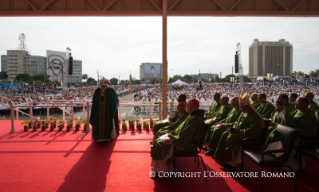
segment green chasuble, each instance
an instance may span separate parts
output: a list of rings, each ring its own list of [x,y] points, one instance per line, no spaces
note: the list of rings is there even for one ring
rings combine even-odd
[[[189,114],[190,113],[186,112],[182,115],[180,114],[178,119],[170,126],[166,126],[159,129],[155,135],[154,133],[153,144],[157,138],[162,135],[165,134],[170,131],[174,131],[178,126],[186,120],[189,115]]]
[[[226,118],[229,113],[232,109],[232,106],[229,104],[225,104],[227,105],[221,105],[221,106],[217,112],[215,114],[213,118],[213,121],[209,124],[213,124],[212,125]]]
[[[293,117],[291,114],[287,113],[285,115],[287,125],[291,127],[295,128],[299,130],[299,135],[304,136],[315,136],[318,134],[317,125],[317,121],[315,116],[313,112],[313,110],[311,110],[307,108],[308,109],[302,110],[298,110],[298,111]]]
[[[299,110],[295,109],[294,104],[289,103],[285,105],[284,106],[285,111],[291,114],[291,115],[295,115],[298,111]]]
[[[98,87],[95,91],[93,97],[93,104],[91,110],[90,119],[89,121],[92,126],[92,136],[94,140],[108,140],[108,141],[112,140],[111,135],[113,128],[113,126],[116,126],[117,131],[118,129],[118,125],[117,121],[113,120],[117,118],[117,116],[118,100],[117,95],[113,88],[104,86],[100,87]]]
[[[172,131],[174,130],[181,124],[186,120],[189,115],[188,111],[187,113],[186,111],[183,115],[179,114],[179,117],[174,123],[173,122],[171,126],[167,126],[160,129],[158,132],[165,131]]]
[[[272,120],[270,121],[277,124],[275,125],[270,125],[268,128],[266,135],[265,146],[266,146],[270,143],[271,143],[274,137],[274,134],[278,124],[286,125],[285,120],[284,122],[281,118],[277,118],[276,115],[279,113],[277,112],[275,113],[274,113],[270,120]],[[288,110],[290,109],[288,106]]]
[[[266,102],[262,104],[261,102],[260,105],[257,109],[256,109],[262,117],[269,119],[270,119],[273,114],[274,112],[275,114],[275,108],[272,103],[271,103],[267,101],[264,101]]]
[[[216,150],[218,144],[222,134],[227,130],[223,128],[219,128],[214,125],[209,129],[208,129],[204,142],[206,143],[209,149],[213,151]],[[232,127],[232,124],[237,121],[240,116],[242,112],[239,108],[232,108],[232,109],[225,119],[221,120],[224,124],[225,122],[226,127]]]
[[[255,101],[254,103],[254,101],[250,101],[250,104],[256,109],[262,104],[258,101]]]
[[[155,136],[156,133],[157,135],[157,133],[160,129],[169,125],[169,123],[167,122],[158,121],[154,126],[152,130],[153,130]],[[175,122],[178,118],[179,120],[180,116],[178,112],[176,112],[170,117],[172,121],[173,122]]]
[[[319,118],[319,106],[316,102],[312,101],[311,100],[309,104],[313,106],[315,109],[315,115],[318,120]]]
[[[203,118],[205,118],[205,119],[209,117],[213,117],[217,111],[218,111],[221,106],[220,100],[218,101],[214,101],[209,109],[207,113],[209,114]]]
[[[237,128],[239,128],[241,132],[239,133],[233,133],[230,131],[225,131],[222,135],[220,139],[214,155],[215,160],[224,164],[237,161],[237,156],[241,151],[242,140],[244,137],[249,138],[255,138],[259,136],[261,132],[260,121],[260,117],[252,110],[247,113],[241,113],[241,114],[237,121],[235,121],[232,125],[232,127]],[[237,163],[232,163],[232,165],[233,165]]]
[[[202,118],[197,115],[195,110],[191,115],[189,115],[186,119],[186,120],[173,131],[168,132],[168,137],[169,137],[172,144],[179,150],[186,151],[184,152],[189,152],[194,151],[197,147],[200,141],[202,135],[204,131],[204,123]],[[161,139],[156,139],[156,140],[151,151],[151,156],[153,160],[163,160],[167,154],[171,146],[172,145],[164,145]]]

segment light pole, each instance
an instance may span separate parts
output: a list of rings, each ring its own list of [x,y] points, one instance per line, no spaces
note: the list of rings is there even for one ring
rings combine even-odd
[[[97,82],[97,87],[99,84],[99,71],[97,70],[98,81]]]

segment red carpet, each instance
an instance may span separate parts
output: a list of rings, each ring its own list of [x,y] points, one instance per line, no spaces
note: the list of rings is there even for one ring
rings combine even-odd
[[[118,138],[110,143],[98,144],[91,140],[91,133],[75,132],[74,128],[69,132],[56,130],[52,132],[48,130],[42,132],[39,128],[37,132],[24,132],[20,121],[15,121],[17,133],[9,133],[11,122],[7,120],[0,120],[0,192],[13,191],[58,191],[62,192],[81,191],[166,191],[260,191],[260,178],[214,178],[208,177],[206,181],[203,177],[204,169],[200,163],[199,168],[192,158],[179,158],[176,163],[178,170],[182,172],[201,172],[200,178],[180,178],[178,184],[171,178],[152,180],[149,175],[151,158],[149,153],[150,149],[149,141],[152,137],[152,132],[141,131],[133,133],[129,131],[120,134]],[[302,174],[296,171],[297,183],[297,191],[319,191],[318,179],[319,175],[318,161],[304,155],[307,165]],[[265,178],[264,183],[264,191],[293,191],[293,180],[289,178]],[[207,157],[202,153],[208,171],[222,172],[220,171],[235,172],[240,171],[240,167],[224,169],[211,158]],[[245,162],[245,171],[256,172],[260,175],[260,168],[246,157]]]

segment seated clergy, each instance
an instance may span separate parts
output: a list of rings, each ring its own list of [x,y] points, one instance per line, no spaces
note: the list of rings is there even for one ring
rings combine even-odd
[[[215,160],[220,163],[224,165],[228,165],[235,166],[239,163],[241,163],[241,154],[242,138],[254,138],[258,137],[261,133],[261,128],[265,127],[264,122],[260,114],[256,111],[252,105],[250,105],[248,94],[246,93],[243,97],[239,97],[239,106],[242,113],[236,121],[232,123],[231,128],[223,133],[216,148],[214,156]],[[253,143],[246,143],[249,144],[255,144]]]
[[[157,122],[153,128],[154,135],[155,134],[159,131],[158,130],[164,127],[169,126],[169,122],[162,121],[158,121],[160,122]],[[179,119],[180,115],[179,115],[178,111],[174,113],[169,119],[169,121],[173,123],[178,119]],[[186,95],[184,94],[180,94],[178,98],[178,102],[182,102],[186,103]]]
[[[232,108],[231,105],[228,104],[229,100],[229,97],[227,96],[223,96],[221,100],[220,101],[221,106],[220,107],[218,111],[212,116],[210,117],[209,124],[213,125],[218,122],[221,121],[221,120],[226,118],[229,112]]]
[[[217,111],[218,111],[221,106],[220,99],[221,95],[219,93],[215,93],[213,97],[214,102],[212,104],[208,111],[206,113],[204,117],[206,119],[208,119],[214,116]]]
[[[209,128],[206,135],[204,142],[204,145],[207,147],[203,149],[206,149],[210,151],[205,152],[205,155],[209,156],[213,155],[213,151],[215,151],[220,139],[222,134],[228,129],[225,128],[230,127],[232,127],[232,123],[236,122],[242,112],[239,108],[239,106],[238,97],[234,97],[231,101],[230,105],[232,106],[232,110],[228,113],[227,117]]]
[[[280,101],[286,112],[288,112],[292,114],[293,116],[296,112],[297,114],[297,111],[294,106],[294,104],[289,103],[289,99],[287,94],[279,94],[277,98],[277,101]]]
[[[315,102],[313,101],[314,97],[314,94],[310,92],[308,92],[305,97],[309,100],[309,106],[308,108],[312,110],[314,111],[312,112],[314,112],[317,119],[319,118],[319,105]]]
[[[179,115],[178,116],[179,118],[173,123],[170,122],[168,126],[164,127],[159,129],[156,134],[154,132],[154,135],[152,143],[156,143],[155,142],[158,137],[167,133],[170,131],[174,131],[178,126],[186,120],[190,113],[186,112],[186,104],[184,102],[180,102],[177,107],[177,111]]]
[[[253,93],[251,96],[251,99],[250,104],[256,109],[260,106],[260,102],[258,100],[258,94],[257,93]]]
[[[299,135],[302,136],[308,137],[309,136],[316,136],[318,133],[317,127],[318,127],[316,118],[314,113],[313,110],[312,110],[308,108],[309,104],[309,100],[304,97],[300,97],[296,100],[295,104],[295,108],[299,111],[293,115],[287,112],[286,111],[284,107],[281,107],[277,112],[282,114],[279,117],[283,119],[287,125],[293,128],[295,128],[299,130]],[[307,143],[310,144],[310,142]]]
[[[270,119],[274,112],[275,112],[275,108],[274,108],[273,104],[267,101],[266,100],[266,95],[264,94],[259,94],[258,98],[260,103],[259,107],[256,109],[261,116],[265,118]]]
[[[276,101],[275,108],[276,112],[273,114],[270,120],[271,121],[267,131],[265,145],[266,146],[270,143],[271,143],[274,137],[274,134],[278,124],[286,125],[286,124],[280,117],[281,113],[277,111],[283,110],[281,109],[286,107],[285,106],[279,99]],[[288,106],[288,110],[290,110],[291,112],[291,110]]]
[[[175,146],[175,153],[179,151],[183,151],[188,152],[194,151],[197,147],[203,134],[204,130],[204,123],[202,117],[200,117],[198,109],[199,107],[199,100],[193,99],[188,102],[187,109],[188,113],[190,114],[184,122],[180,125],[173,131],[171,131],[167,134],[161,136],[155,141],[150,153],[151,153],[152,161],[151,166],[153,171],[157,173],[161,171],[173,171],[173,166],[171,166],[173,162],[173,158],[174,148]]]

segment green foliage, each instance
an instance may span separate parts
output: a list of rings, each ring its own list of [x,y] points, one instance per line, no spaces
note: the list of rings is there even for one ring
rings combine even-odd
[[[61,127],[64,127],[65,123],[65,121],[61,120],[58,122],[60,124],[57,126]]]
[[[45,82],[44,81],[47,83],[51,82],[50,81],[49,79],[51,76],[47,74],[42,73],[40,74],[36,74],[32,76],[32,79],[35,81]]]
[[[319,69],[314,69],[316,70],[312,70],[309,72],[309,76],[314,77],[319,77]]]
[[[134,79],[133,84],[138,85],[142,83],[141,80],[135,80]]]
[[[15,81],[27,82],[31,80],[31,78],[29,74],[17,74],[15,78]]]
[[[97,82],[94,78],[90,77],[87,79],[87,83],[90,85],[96,85],[97,83]]]
[[[0,74],[0,79],[4,79],[6,82],[8,78],[8,74],[7,71],[1,71]]]
[[[110,79],[111,86],[112,85],[118,85],[118,79],[117,78],[114,78]]]
[[[87,74],[83,74],[82,77],[82,79],[88,79],[88,75]]]
[[[26,126],[30,124],[28,123],[32,123],[31,122],[30,120],[23,120],[22,125]]]

